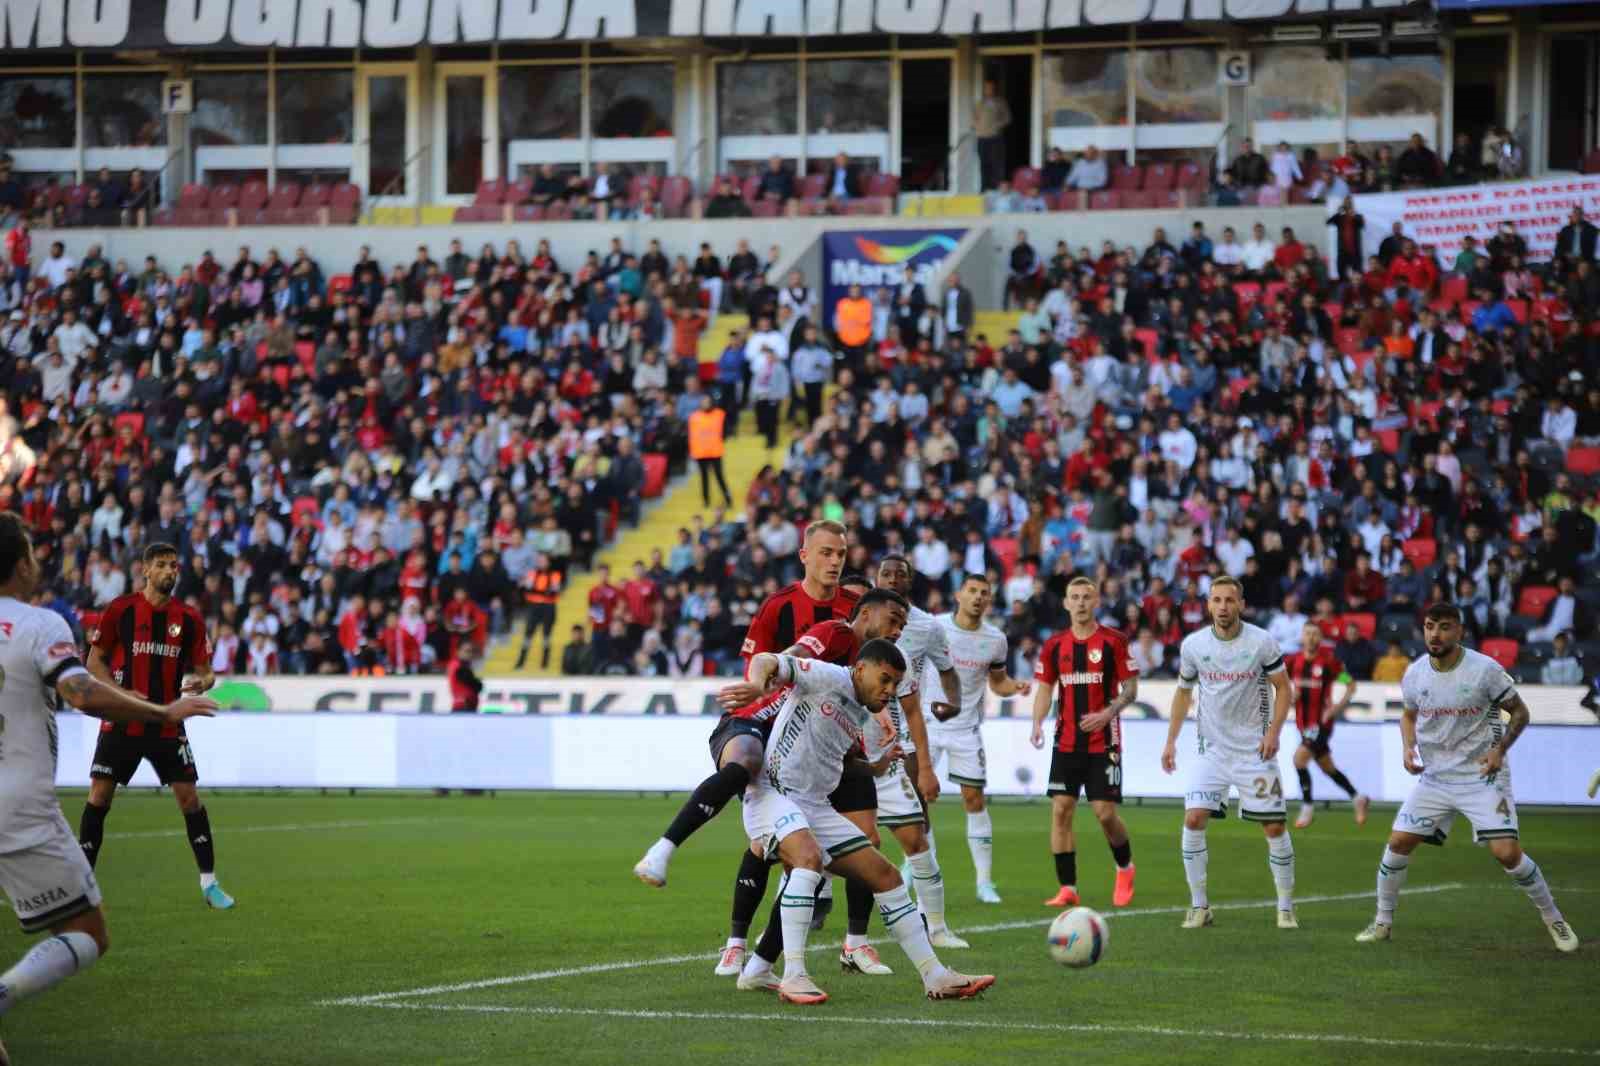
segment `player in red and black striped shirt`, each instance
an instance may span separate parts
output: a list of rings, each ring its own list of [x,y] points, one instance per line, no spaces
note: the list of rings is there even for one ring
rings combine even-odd
[[[1052,798],[1051,842],[1060,889],[1047,906],[1077,906],[1075,839],[1072,824],[1080,789],[1086,794],[1110,845],[1117,866],[1113,903],[1124,907],[1133,899],[1135,874],[1127,830],[1116,809],[1122,798],[1120,713],[1136,698],[1138,675],[1124,635],[1095,621],[1100,601],[1098,587],[1087,577],[1077,577],[1068,583],[1065,600],[1071,627],[1051,637],[1042,648],[1036,667],[1032,741],[1035,747],[1043,747],[1043,722],[1049,713],[1053,697],[1059,692],[1059,713],[1047,792]]]
[[[178,552],[169,544],[152,544],[144,551],[145,589],[115,599],[104,611],[97,626],[91,631],[88,669],[97,679],[120,686],[160,705],[209,690],[214,683],[210,645],[202,616],[196,609],[172,597],[178,581]],[[216,881],[214,840],[207,812],[196,788],[198,777],[191,749],[181,722],[153,730],[137,722],[123,724],[103,722],[91,769],[91,786],[80,824],[79,842],[92,866],[102,851],[104,824],[118,784],[127,784],[142,761],[148,760],[162,783],[168,785],[185,819],[187,834],[199,868],[203,898],[214,909],[229,909],[235,904]]]
[[[1295,823],[1296,828],[1308,828],[1314,817],[1313,787],[1309,766],[1312,760],[1353,799],[1356,824],[1365,824],[1369,806],[1369,798],[1359,793],[1333,761],[1330,748],[1331,736],[1338,716],[1348,707],[1356,690],[1356,683],[1324,640],[1323,630],[1312,620],[1302,628],[1302,651],[1284,657],[1285,666],[1294,686],[1296,723],[1302,737],[1294,755],[1294,763],[1302,791],[1302,809]],[[1336,704],[1333,698],[1334,685],[1339,683],[1345,686],[1342,696]]]

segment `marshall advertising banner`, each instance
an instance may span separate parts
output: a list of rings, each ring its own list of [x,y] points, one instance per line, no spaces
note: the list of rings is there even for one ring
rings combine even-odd
[[[934,271],[947,255],[955,249],[966,232],[961,229],[897,229],[868,231],[832,232],[823,235],[824,277],[823,295],[825,320],[831,322],[835,306],[853,284],[860,285],[868,299],[875,299],[878,289],[899,286],[907,266],[912,267],[917,282],[923,285],[930,301],[938,298],[931,280]]]
[[[1568,224],[1572,207],[1582,207],[1591,218],[1600,210],[1600,176],[1576,176],[1451,188],[1354,196],[1355,209],[1365,218],[1363,233],[1366,255],[1375,255],[1382,240],[1391,234],[1394,222],[1401,223],[1404,233],[1422,245],[1433,245],[1438,261],[1448,267],[1460,253],[1463,236],[1475,236],[1481,248],[1503,221],[1511,221],[1527,243],[1531,261],[1551,259],[1560,229]]]
[[[1078,28],[1085,26],[1248,20],[1370,12],[1406,7],[1402,0],[0,0],[0,49],[145,49],[163,52],[225,48],[405,48],[419,45],[560,40],[892,34],[996,34]]]

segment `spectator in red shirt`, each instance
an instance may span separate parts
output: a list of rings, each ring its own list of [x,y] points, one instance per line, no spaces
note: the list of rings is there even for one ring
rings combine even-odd
[[[1353,611],[1372,611],[1382,604],[1386,595],[1386,583],[1381,574],[1371,568],[1370,558],[1365,552],[1356,556],[1354,569],[1346,575],[1344,583],[1344,597],[1346,609]]]
[[[588,598],[590,623],[596,633],[605,633],[617,612],[622,595],[620,588],[612,583],[610,577],[611,571],[609,566],[603,563],[597,566],[598,581],[591,590]]]
[[[1280,273],[1287,278],[1296,266],[1304,261],[1306,254],[1305,246],[1297,239],[1291,227],[1283,227],[1282,238],[1274,253],[1274,260]]]
[[[1403,244],[1401,253],[1390,263],[1387,279],[1391,300],[1394,288],[1403,283],[1417,293],[1425,295],[1431,291],[1438,277],[1438,268],[1431,258],[1423,255],[1414,242],[1408,239]]]
[[[644,563],[636,560],[633,565],[633,577],[622,586],[623,616],[628,625],[630,640],[638,641],[645,630],[653,625],[660,600],[660,593],[656,583],[648,577]]]

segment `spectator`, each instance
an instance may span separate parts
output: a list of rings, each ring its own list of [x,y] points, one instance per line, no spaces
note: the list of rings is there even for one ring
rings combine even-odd
[[[1540,675],[1540,683],[1547,685],[1581,685],[1585,676],[1583,666],[1572,650],[1570,636],[1564,632],[1554,636],[1551,656],[1542,667]]]
[[[766,170],[761,175],[757,189],[757,195],[762,198],[775,200],[785,205],[795,198],[795,186],[793,174],[785,165],[783,159],[779,156],[775,155],[769,158]]]
[[[1396,168],[1396,175],[1401,185],[1415,187],[1433,185],[1438,181],[1441,169],[1438,157],[1425,143],[1420,133],[1412,133],[1407,149],[1401,155]]]
[[[1072,166],[1068,161],[1064,152],[1060,147],[1052,146],[1048,151],[1045,166],[1041,169],[1040,188],[1044,193],[1054,193],[1062,191],[1067,185],[1069,174]]]
[[[848,154],[842,151],[835,156],[826,173],[826,179],[824,184],[825,196],[836,207],[860,196],[860,182],[855,167],[850,163]]]
[[[1019,304],[1036,295],[1036,290],[1043,272],[1042,263],[1037,252],[1029,242],[1027,231],[1019,230],[1009,256],[1007,278],[1002,303],[1002,309],[1009,309],[1012,299],[1016,299]]]
[[[1105,188],[1109,183],[1108,167],[1105,159],[1096,146],[1090,144],[1079,157],[1073,162],[1065,183],[1066,189],[1086,192],[1090,192]]]
[[[1600,228],[1586,220],[1582,206],[1573,206],[1570,212],[1568,224],[1562,227],[1557,236],[1554,250],[1556,255],[1572,262],[1594,261],[1596,252],[1597,238],[1600,238]]]
[[[738,217],[750,217],[752,213],[751,208],[742,195],[736,190],[731,182],[723,180],[717,183],[713,194],[707,201],[703,210],[704,217],[710,219]]]
[[[1372,680],[1382,683],[1397,684],[1401,681],[1412,660],[1405,653],[1398,642],[1390,641],[1384,654],[1374,664],[1372,672]]]
[[[1370,642],[1363,638],[1355,623],[1346,623],[1343,628],[1342,637],[1334,648],[1336,657],[1354,679],[1360,681],[1373,680],[1376,663],[1376,657]]]
[[[1269,169],[1267,161],[1255,148],[1252,139],[1246,137],[1241,143],[1241,150],[1227,169],[1234,185],[1241,190],[1253,190],[1268,183],[1269,177]]]
[[[1292,186],[1305,180],[1300,165],[1288,142],[1281,141],[1273,154],[1270,163],[1273,184],[1281,190],[1287,191]]]
[[[1012,120],[1012,115],[1007,101],[1000,95],[996,81],[985,79],[982,97],[974,104],[973,131],[977,139],[980,164],[980,190],[986,191],[994,187],[1007,176],[1007,166],[1005,137]]]

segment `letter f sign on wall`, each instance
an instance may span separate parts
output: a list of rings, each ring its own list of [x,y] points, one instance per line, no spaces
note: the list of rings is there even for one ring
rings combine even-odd
[[[193,79],[169,79],[162,82],[162,110],[164,114],[188,114],[192,112],[193,96]]]

